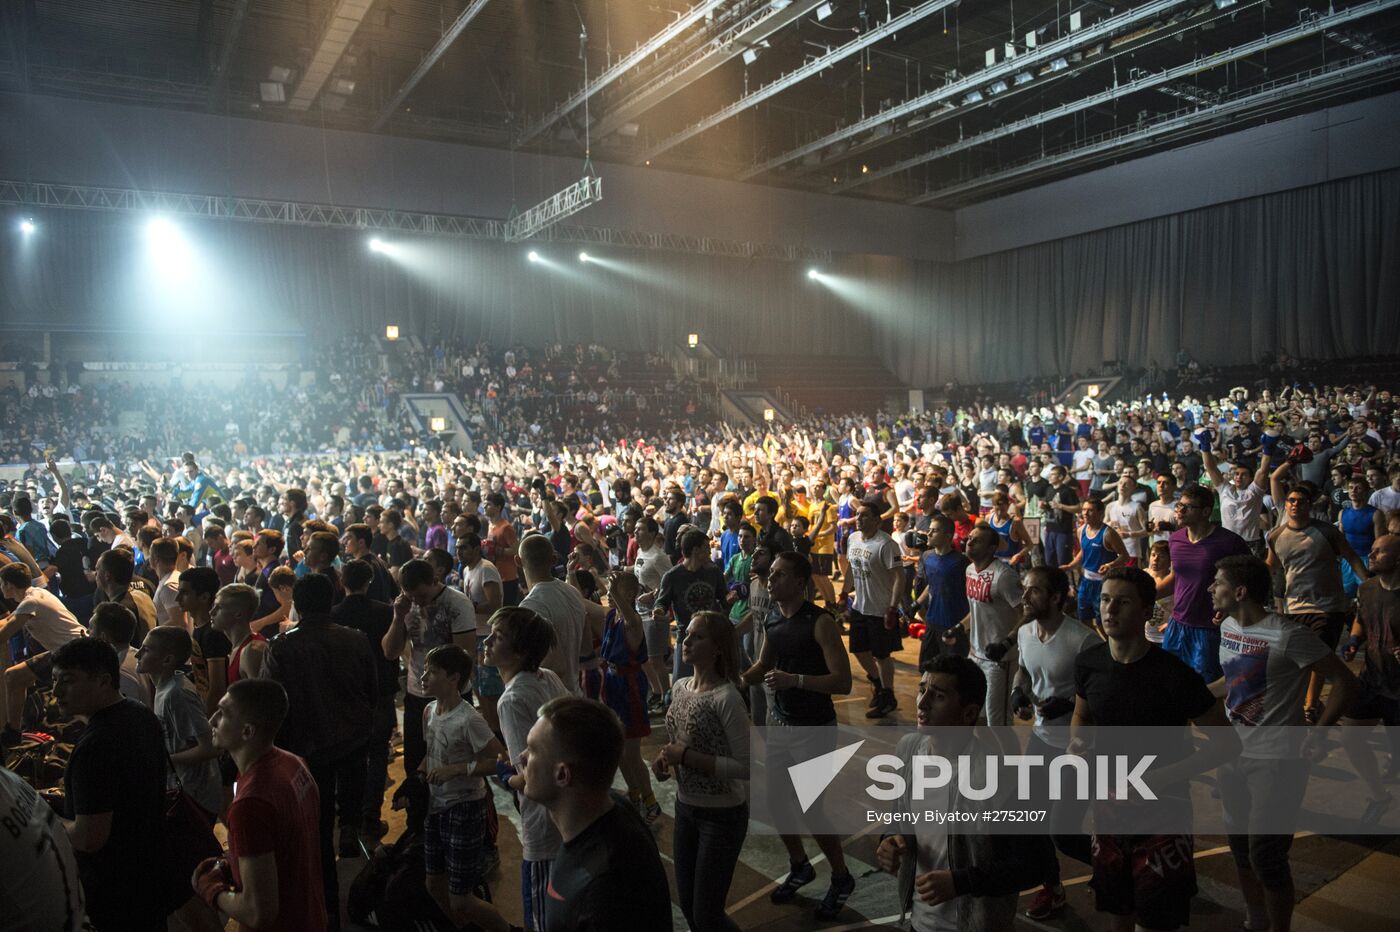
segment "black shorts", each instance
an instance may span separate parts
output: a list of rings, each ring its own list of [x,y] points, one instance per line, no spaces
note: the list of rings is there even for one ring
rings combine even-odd
[[[1291,615],[1292,620],[1305,626],[1319,637],[1330,650],[1335,651],[1339,644],[1342,632],[1353,616],[1345,612],[1329,612],[1327,613],[1303,613]]]
[[[835,558],[835,554],[818,554],[814,553],[809,556],[811,563],[813,576],[831,576],[834,568]]]
[[[884,659],[903,647],[899,629],[890,630],[885,627],[885,620],[883,616],[865,615],[853,612],[849,615],[849,629],[848,634],[849,646],[852,653],[862,653],[867,652],[877,659]]]
[[[53,659],[53,652],[47,650],[39,655],[25,659],[22,664],[36,677],[36,685],[43,688],[47,688],[51,686]]]
[[[1119,916],[1136,916],[1139,925],[1156,930],[1170,930],[1189,925],[1190,903],[1197,891],[1192,835],[1095,835],[1093,841],[1091,889],[1095,892],[1096,910]]]
[[[1362,680],[1357,696],[1345,713],[1346,718],[1361,721],[1379,720],[1387,726],[1400,726],[1400,700],[1383,695],[1372,685]]]

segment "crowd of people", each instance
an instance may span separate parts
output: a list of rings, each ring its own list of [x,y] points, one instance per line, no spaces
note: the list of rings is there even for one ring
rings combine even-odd
[[[171,459],[136,449],[92,464],[61,450],[0,493],[4,745],[43,742],[42,695],[52,693],[61,716],[83,719],[53,810],[13,775],[0,771],[0,813],[11,799],[42,861],[9,871],[17,849],[0,846],[0,896],[43,898],[45,915],[87,915],[96,929],[155,929],[171,913],[193,928],[324,929],[342,924],[336,863],[384,837],[388,760],[400,732],[405,779],[387,804],[403,806],[430,907],[453,928],[510,929],[481,886],[498,861],[499,798],[519,809],[521,912],[526,929],[670,929],[673,899],[693,930],[737,929],[724,906],[749,826],[750,725],[810,727],[837,723],[835,698],[868,688],[867,720],[908,713],[920,728],[1031,721],[1032,739],[1050,747],[1069,725],[1353,725],[1347,749],[1365,783],[1364,818],[1379,821],[1392,802],[1363,726],[1400,720],[1400,397],[1372,386],[1313,386],[1064,407],[1001,403],[874,418],[832,416],[750,430],[715,424],[675,390],[649,433],[615,409],[619,359],[599,347],[504,353],[437,344],[372,396],[347,392],[346,371],[378,364],[351,352],[302,395],[355,406],[343,423],[403,431],[388,405],[403,390],[451,391],[483,416],[484,443],[468,455],[405,435],[406,446],[288,455],[324,413],[272,392],[283,428],[251,437],[231,404],[232,431]],[[880,841],[878,866],[896,875],[915,929],[1011,928],[1018,891],[1042,884],[1026,913],[1044,921],[1065,908],[1057,851],[1091,866],[1096,903],[1117,929],[1185,926],[1196,887],[1190,835],[1086,836],[1067,802],[1045,836],[949,836],[919,826]],[[1217,778],[1250,929],[1286,930],[1294,901],[1286,838],[1248,833],[1254,807],[1298,807],[1306,749],[1250,747],[1248,742],[1166,762],[1179,779],[1223,763]],[[205,824],[224,823],[228,846],[164,888],[147,882],[170,826],[166,790],[178,788]],[[815,836],[831,872],[816,918],[837,918],[857,885],[837,836]],[[788,904],[818,875],[800,834],[781,836],[792,865],[770,898]],[[652,831],[665,816],[655,785],[675,780],[672,892]],[[917,703],[901,708],[898,656],[910,640],[918,642]],[[151,450],[181,438],[178,416]],[[1149,883],[1147,863],[1171,868]],[[917,731],[898,752],[919,753]],[[1365,655],[1359,679],[1345,661]]]
[[[461,400],[469,432],[479,445],[499,444],[520,449],[589,444],[615,435],[662,433],[676,425],[714,421],[714,393],[693,380],[678,377],[664,355],[619,353],[597,345],[493,348],[487,344],[430,337],[422,343],[343,336],[282,365],[251,366],[239,374],[237,392],[201,379],[196,366],[176,364],[140,372],[144,382],[115,372],[87,373],[80,367],[52,364],[43,380],[37,368],[26,369],[27,388],[14,383],[0,386],[0,464],[39,464],[48,451],[60,450],[78,460],[134,470],[139,462],[193,450],[205,461],[237,463],[255,456],[298,456],[320,452],[407,452],[437,444],[400,414],[400,398],[407,393],[449,393]]]

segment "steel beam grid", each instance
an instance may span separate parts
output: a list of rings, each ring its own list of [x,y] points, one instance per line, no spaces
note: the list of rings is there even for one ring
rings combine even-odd
[[[597,93],[614,82],[703,18],[724,5],[727,0],[700,0],[672,23],[641,44],[538,120],[524,128],[516,139],[516,146],[524,145]]]
[[[490,0],[471,0],[422,60],[395,94],[382,108],[371,128],[371,132],[378,132],[390,118],[411,92],[467,27],[485,7]]]
[[[1357,19],[1400,6],[1400,0],[1372,0],[1368,2],[1300,22],[1290,27],[1238,46],[1157,73],[1144,76],[1085,97],[928,151],[861,175],[835,188],[837,194],[863,184],[907,170],[1083,110],[1090,109],[1123,96],[1212,69],[1237,60],[1293,42]]]
[[[998,79],[1064,56],[1102,39],[1196,0],[1155,0],[1069,34],[1051,42],[928,92],[837,130],[812,142],[787,151],[741,174],[738,180],[748,180],[784,164],[821,151],[837,143],[870,132],[883,125],[941,104],[969,91],[979,90]]]
[[[602,181],[598,176],[584,175],[579,181],[562,189],[547,199],[511,218],[505,223],[504,237],[509,242],[516,242],[527,239],[602,199]]]
[[[327,16],[321,36],[297,86],[287,101],[288,110],[303,111],[309,109],[334,71],[355,33],[373,4],[373,0],[337,0]]]
[[[717,67],[810,12],[827,0],[795,0],[787,6],[775,9],[770,0],[751,0],[752,11],[746,11],[741,20],[724,28],[655,73],[639,72],[634,76],[641,84],[606,112],[594,128],[594,133],[602,138],[696,81]]]
[[[52,184],[0,179],[0,204],[56,209],[159,212],[169,215],[254,222],[505,241],[505,222],[493,219],[402,211],[347,207],[300,202],[149,191],[109,187]],[[739,258],[757,258],[830,263],[831,250],[707,237],[696,237],[592,227],[554,226],[543,233],[540,241],[597,245],[634,249],[692,253]]]
[[[214,64],[210,81],[208,107],[212,110],[217,106],[220,94],[226,82],[229,66],[235,51],[244,21],[250,5],[250,0],[236,0],[232,10],[217,60]]]
[[[1400,53],[1388,53],[1382,56],[1358,56],[1241,91],[1220,104],[1211,107],[1181,109],[1162,116],[1142,128],[1128,128],[1099,134],[1065,148],[1033,157],[1017,165],[958,182],[907,200],[908,204],[921,205],[949,199],[978,189],[1005,184],[1025,175],[1054,169],[1066,164],[1111,153],[1178,131],[1188,131],[1199,124],[1227,119],[1263,105],[1284,103],[1311,92],[1334,90],[1333,86],[1368,79],[1389,79],[1389,72],[1400,72]]]
[[[890,19],[853,40],[804,64],[662,141],[634,158],[634,165],[647,161],[754,106],[758,103],[827,69],[867,47],[948,7],[956,5],[962,0],[931,0]],[[1175,4],[1185,0],[1169,0]]]

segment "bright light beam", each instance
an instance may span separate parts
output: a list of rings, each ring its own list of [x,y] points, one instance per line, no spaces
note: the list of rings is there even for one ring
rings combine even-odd
[[[36,226],[32,218],[26,218],[21,221],[19,227],[21,232],[27,236],[35,232]]]

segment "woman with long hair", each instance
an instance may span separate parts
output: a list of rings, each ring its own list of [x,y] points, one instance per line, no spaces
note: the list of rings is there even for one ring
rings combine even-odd
[[[652,766],[657,779],[663,781],[674,775],[678,780],[673,847],[680,906],[694,932],[738,929],[725,913],[726,898],[747,830],[749,812],[746,782],[749,772],[749,719],[738,682],[742,671],[737,636],[728,619],[720,612],[704,611],[693,614],[681,645],[682,658],[695,672],[674,682],[666,719],[669,741],[658,754]]]

